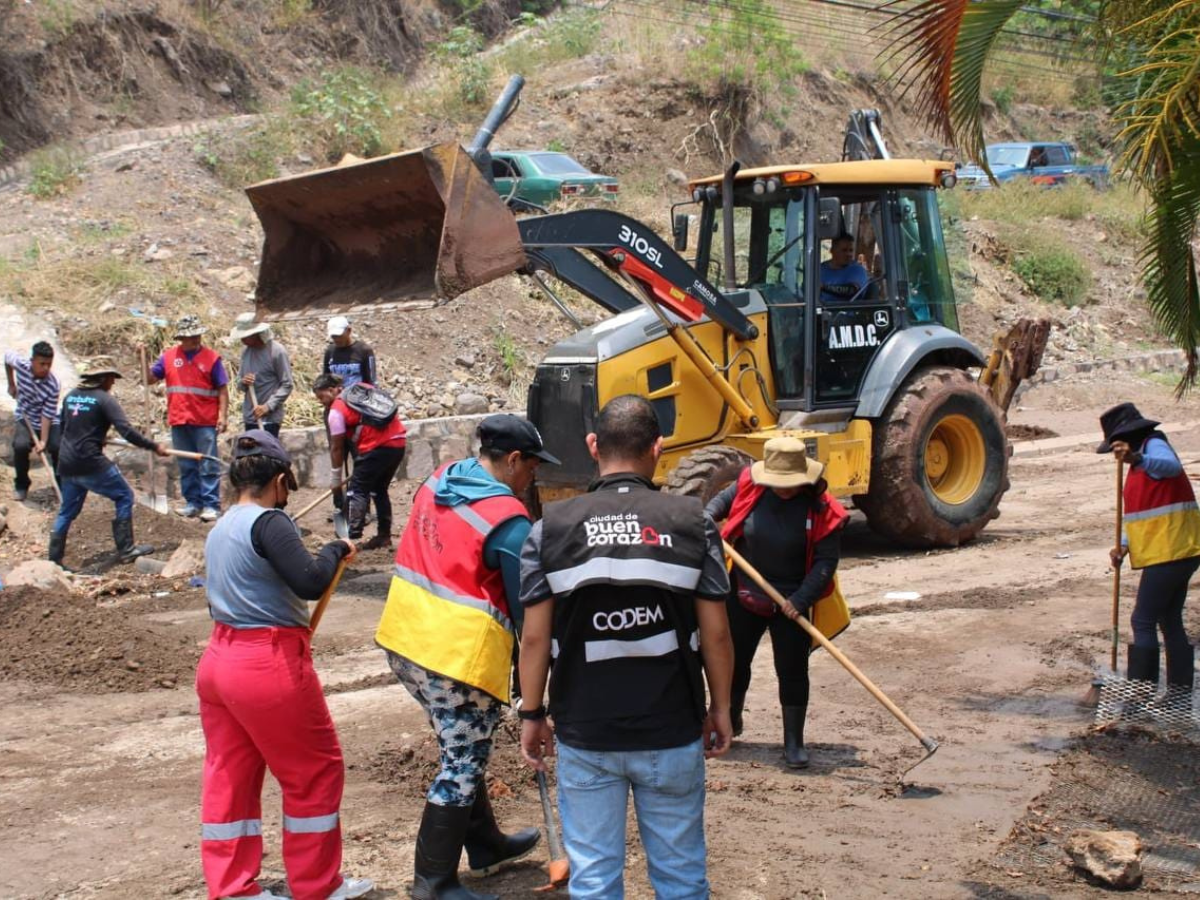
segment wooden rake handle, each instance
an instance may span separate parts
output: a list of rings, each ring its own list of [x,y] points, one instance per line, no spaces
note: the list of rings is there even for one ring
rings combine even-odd
[[[1117,673],[1120,630],[1120,596],[1121,564],[1114,567],[1112,598],[1112,633],[1110,663],[1113,672]],[[1123,461],[1117,459],[1116,470],[1116,508],[1114,546],[1119,552],[1122,546],[1123,504]]]
[[[723,541],[725,552],[776,604],[784,615],[802,628],[837,661],[881,704],[909,731],[914,735],[930,755],[938,749],[939,744],[928,736],[830,641],[804,616],[799,613],[780,593],[763,578],[761,574],[728,543]]]

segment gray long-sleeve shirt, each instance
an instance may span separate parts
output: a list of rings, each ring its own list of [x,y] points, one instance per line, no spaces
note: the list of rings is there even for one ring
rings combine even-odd
[[[255,374],[254,390],[259,403],[267,406],[269,410],[263,421],[273,423],[282,423],[284,416],[284,402],[293,390],[293,378],[286,350],[275,340],[264,342],[263,347],[244,347],[239,368],[238,385],[243,394],[243,422],[250,427],[254,425],[253,405],[247,386],[240,380],[247,374]]]

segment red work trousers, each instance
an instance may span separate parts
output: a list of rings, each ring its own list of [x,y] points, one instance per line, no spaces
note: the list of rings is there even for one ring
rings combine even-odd
[[[257,880],[262,860],[261,793],[265,771],[268,767],[281,786],[283,798],[283,860],[294,900],[324,900],[340,886],[342,849],[339,812],[344,780],[343,759],[336,731],[311,659],[310,634],[306,628],[270,628],[236,629],[217,623],[198,667],[196,685],[200,701],[200,715],[207,746],[203,773],[201,857],[210,898],[252,897],[262,892]]]

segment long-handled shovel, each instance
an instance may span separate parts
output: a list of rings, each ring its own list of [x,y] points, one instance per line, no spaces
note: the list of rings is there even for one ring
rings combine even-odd
[[[550,855],[548,866],[549,883],[534,890],[538,892],[551,891],[566,884],[569,879],[569,863],[563,847],[548,788],[545,772],[538,770],[536,775]]]
[[[754,567],[726,542],[724,546],[725,553],[775,602],[783,614],[802,628],[837,661],[879,702],[907,729],[913,734],[927,751],[926,755],[903,773],[901,777],[925,761],[937,751],[939,743],[928,736],[837,648],[784,598],[774,587],[770,585]]]
[[[298,521],[327,499],[333,495],[334,490],[345,485],[346,481],[343,479],[337,486],[337,488],[331,488],[320,495],[293,516],[293,521]],[[343,525],[339,522],[337,514],[335,515],[334,523],[336,533]],[[341,522],[345,523],[345,517],[342,516]],[[348,535],[348,524],[346,524],[345,529]]]
[[[38,450],[38,455],[44,467],[49,475],[54,491],[61,507],[63,500],[63,496],[56,477],[55,471],[48,461],[44,451]],[[35,445],[38,443],[39,439],[28,419],[23,420]]]
[[[1120,630],[1119,620],[1120,616],[1120,594],[1121,566],[1116,564],[1113,569],[1111,649],[1110,654],[1110,669],[1113,674],[1117,674]],[[1116,509],[1114,547],[1119,550],[1121,545],[1123,518],[1123,460],[1117,460],[1116,471]],[[1100,675],[1093,679],[1091,686],[1080,702],[1080,706],[1095,707],[1099,705],[1104,680]]]
[[[255,388],[253,384],[247,386],[249,395],[252,405],[252,410],[257,409],[259,405]],[[254,415],[257,428],[262,428],[263,419],[257,415]]]
[[[310,617],[310,634],[314,634],[336,589],[347,566],[348,560],[344,557],[339,563],[331,582],[317,602]],[[347,538],[349,534],[344,518],[340,522],[335,519],[335,533],[338,538]]]
[[[198,461],[209,460],[218,463],[219,465],[227,467],[229,464],[218,456],[203,454],[198,452],[181,450],[173,448],[166,448],[166,454],[173,456]],[[117,439],[112,439],[108,442],[118,446],[140,449],[125,441]]]
[[[168,510],[168,504],[166,496],[157,494],[156,461],[156,455],[151,455],[148,465],[148,486],[147,495],[148,505],[156,512],[165,514]],[[151,387],[148,375],[148,366],[145,345],[139,345],[139,352],[141,367],[143,374],[144,398],[144,409],[146,420],[146,429],[145,434],[150,437],[153,433],[153,417]]]

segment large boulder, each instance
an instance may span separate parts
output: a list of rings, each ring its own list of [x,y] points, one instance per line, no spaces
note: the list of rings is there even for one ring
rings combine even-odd
[[[160,574],[166,578],[195,574],[201,572],[205,567],[204,548],[204,541],[196,539],[185,539],[173,553]]]
[[[1143,877],[1141,862],[1143,849],[1139,836],[1131,831],[1106,831],[1078,830],[1069,835],[1064,848],[1074,865],[1100,881],[1113,887],[1124,889],[1138,887]]]
[[[12,569],[4,579],[4,583],[7,587],[30,586],[45,589],[55,589],[70,590],[75,584],[70,574],[56,564],[44,559],[35,559],[23,562]]]

